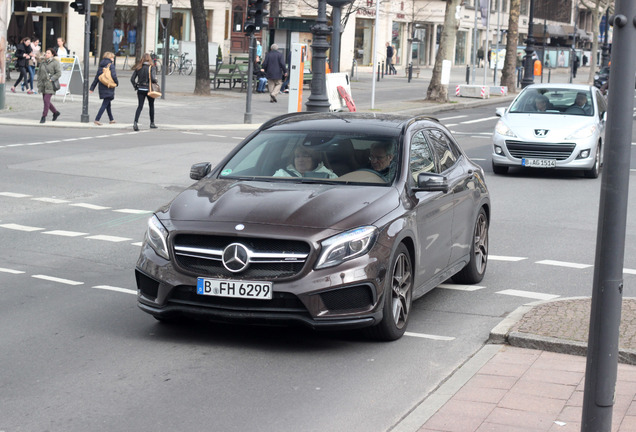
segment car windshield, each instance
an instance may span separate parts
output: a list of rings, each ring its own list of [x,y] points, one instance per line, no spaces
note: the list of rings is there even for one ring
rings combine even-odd
[[[220,170],[219,178],[246,178],[263,181],[317,183],[389,185],[395,179],[399,163],[398,130],[383,134],[301,131],[277,131],[267,130],[260,133],[242,147]]]
[[[509,113],[560,114],[588,116],[592,116],[594,113],[592,102],[592,96],[590,90],[585,90],[566,88],[534,88],[526,89],[512,104]]]

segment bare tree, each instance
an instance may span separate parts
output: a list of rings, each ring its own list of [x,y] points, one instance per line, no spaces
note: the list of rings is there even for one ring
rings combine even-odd
[[[598,37],[599,23],[601,16],[605,13],[606,9],[612,5],[612,0],[581,0],[580,5],[590,11],[592,16],[592,28],[593,32],[589,74],[588,79],[588,83],[593,83],[594,77],[596,70],[596,54],[598,50]]]
[[[114,51],[113,36],[115,16],[115,11],[117,0],[104,0],[103,5],[103,11],[102,16],[103,20],[102,35],[101,48],[100,55],[108,51]]]
[[[196,72],[194,95],[210,95],[210,80],[208,44],[208,38],[207,21],[204,6],[204,0],[190,0],[195,30]]]
[[[416,23],[419,21],[424,21],[432,15],[429,11],[429,14],[425,16],[422,15],[423,11],[427,10],[427,9],[431,2],[427,2],[423,4],[419,1],[415,0],[411,0],[410,5],[409,3],[410,9],[408,16],[409,17],[408,28],[408,33],[409,37],[407,47],[407,60],[406,64],[407,66],[411,63],[412,59],[412,46],[414,42],[416,27]]]
[[[461,0],[446,0],[445,18],[438,50],[435,61],[432,77],[427,90],[426,98],[438,102],[448,102],[448,90],[447,86],[441,83],[442,64],[443,60],[449,60],[453,52],[453,48],[455,44],[458,21],[456,17],[456,10]]]
[[[520,0],[511,0],[507,34],[506,51],[503,69],[501,79],[501,86],[507,86],[510,93],[516,93],[516,77],[517,49],[519,36],[518,25],[519,27],[520,4]]]

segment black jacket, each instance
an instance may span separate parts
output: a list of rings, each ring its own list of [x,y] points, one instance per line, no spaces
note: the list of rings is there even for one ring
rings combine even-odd
[[[17,47],[15,54],[17,58],[16,63],[16,67],[18,68],[27,67],[28,65],[29,59],[25,58],[24,59],[24,54],[31,54],[32,50],[30,46],[26,46],[24,43],[20,43]]]
[[[262,65],[262,67],[264,70],[267,78],[273,80],[278,80],[283,78],[286,73],[286,69],[284,61],[283,56],[279,51],[275,50],[271,50],[266,57]]]
[[[114,98],[115,94],[115,88],[109,88],[103,84],[99,81],[99,77],[103,72],[103,67],[109,67],[110,69],[111,75],[115,83],[119,84],[114,63],[112,60],[105,58],[100,61],[99,67],[93,82],[90,87],[90,91],[94,91],[95,87],[99,85],[99,95],[100,99],[110,98]]]
[[[144,62],[141,68],[134,71],[131,77],[131,82],[135,90],[142,91],[148,91],[149,89],[150,82],[157,83],[156,72],[156,68],[148,63]]]

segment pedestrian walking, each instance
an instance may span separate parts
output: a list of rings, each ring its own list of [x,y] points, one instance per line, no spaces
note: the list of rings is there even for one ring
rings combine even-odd
[[[51,97],[56,91],[53,85],[53,81],[57,81],[61,76],[61,68],[59,63],[55,58],[55,54],[52,48],[48,48],[45,53],[45,58],[40,64],[37,77],[38,89],[43,98],[44,107],[40,123],[45,123],[49,108],[53,114],[52,120],[55,121],[60,115],[60,113],[51,102]]]
[[[103,125],[100,120],[105,110],[109,118],[109,123],[114,125],[115,121],[112,113],[111,104],[115,96],[115,88],[110,88],[102,83],[98,78],[104,73],[104,68],[108,68],[115,84],[119,85],[114,62],[115,55],[111,52],[105,52],[101,61],[100,62],[99,67],[93,82],[90,88],[90,92],[93,93],[96,86],[98,86],[99,96],[102,100],[102,104],[95,118],[94,123],[99,126]]]
[[[573,78],[576,78],[577,71],[580,64],[580,61],[577,55],[575,54],[574,54],[572,70],[573,76]]]
[[[395,63],[397,56],[397,52],[395,46],[391,46],[393,53],[393,54],[390,60],[390,71],[393,75],[397,75],[397,71],[395,67]]]
[[[16,64],[16,69],[20,71],[20,75],[11,88],[11,92],[16,93],[15,87],[24,79],[24,84],[28,84],[29,74],[27,71],[28,67],[28,63],[31,57],[32,51],[31,46],[31,41],[29,37],[24,37],[18,45],[16,49],[15,56],[17,57]],[[30,89],[27,93],[31,94],[34,92]]]
[[[57,39],[57,45],[56,55],[58,58],[67,57],[69,56],[69,52],[67,47],[65,45],[65,41],[63,38],[59,37]]]
[[[282,84],[282,80],[287,74],[287,72],[283,56],[278,50],[278,44],[272,44],[269,52],[265,58],[264,62],[263,62],[261,71],[265,73],[268,82],[267,83],[268,90],[270,94],[270,103],[277,103],[277,98],[275,97],[279,94]]]
[[[392,71],[392,63],[394,52],[393,48],[388,41],[387,43],[386,41],[386,75],[390,75]]]
[[[150,121],[150,128],[157,128],[154,122],[154,99],[148,96],[151,84],[157,83],[156,73],[156,69],[153,64],[152,59],[149,53],[145,53],[137,63],[133,67],[133,73],[131,77],[131,83],[137,92],[138,100],[138,106],[135,115],[133,126],[134,131],[138,131],[138,121],[144,105],[144,102],[147,98],[148,102]]]

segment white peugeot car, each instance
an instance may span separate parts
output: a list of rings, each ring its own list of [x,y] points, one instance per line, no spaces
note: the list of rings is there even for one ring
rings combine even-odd
[[[535,84],[527,87],[514,99],[509,108],[497,108],[496,113],[500,117],[493,134],[492,168],[495,174],[505,174],[512,167],[571,169],[582,170],[587,178],[597,178],[602,167],[602,149],[604,138],[607,103],[598,88],[592,86],[572,84]]]

